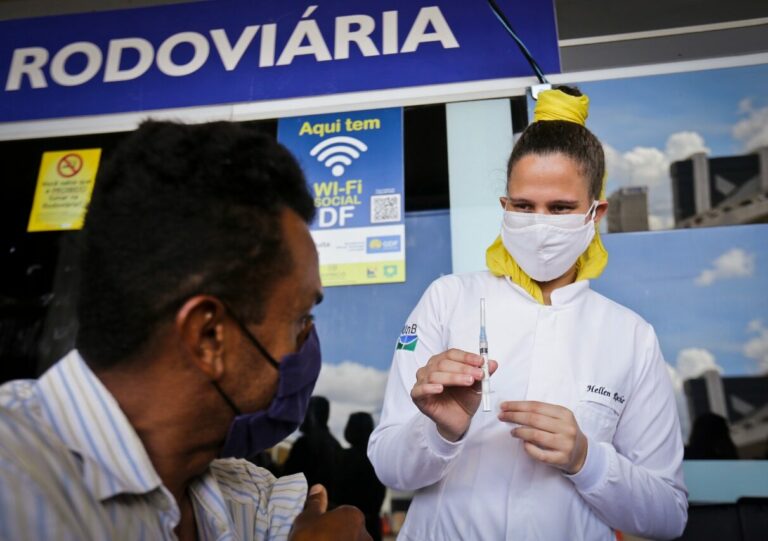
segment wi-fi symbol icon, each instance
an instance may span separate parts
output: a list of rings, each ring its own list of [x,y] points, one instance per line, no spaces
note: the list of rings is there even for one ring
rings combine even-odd
[[[359,158],[361,152],[365,152],[368,148],[366,144],[356,138],[347,136],[337,136],[322,141],[312,148],[310,155],[316,158],[327,167],[331,168],[331,172],[335,177],[339,177],[343,175],[346,167],[352,164],[353,160]]]

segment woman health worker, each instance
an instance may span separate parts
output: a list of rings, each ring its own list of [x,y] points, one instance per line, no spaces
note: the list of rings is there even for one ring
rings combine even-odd
[[[524,132],[509,157],[501,236],[486,250],[489,271],[442,277],[431,284],[405,324],[391,367],[381,419],[370,440],[368,453],[379,477],[390,488],[416,491],[399,539],[408,540],[610,540],[619,531],[656,539],[680,536],[687,520],[687,496],[681,469],[683,446],[671,383],[653,328],[635,313],[589,289],[589,279],[599,276],[608,261],[596,227],[608,206],[601,198],[604,174],[604,154],[598,139],[584,127],[589,100],[577,91],[562,89],[540,93],[533,123]],[[469,352],[478,350],[481,298],[485,298],[491,363],[492,412],[480,411],[481,356]]]

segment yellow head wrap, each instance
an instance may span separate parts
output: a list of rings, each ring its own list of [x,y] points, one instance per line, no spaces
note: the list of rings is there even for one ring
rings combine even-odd
[[[541,92],[538,97],[534,112],[534,122],[545,120],[555,120],[568,121],[584,126],[588,117],[589,99],[586,95],[575,97],[558,90],[546,90]]]
[[[584,126],[588,113],[589,100],[587,96],[572,96],[558,90],[546,90],[539,94],[534,112],[534,121],[563,120],[577,123]],[[544,303],[543,295],[539,284],[526,274],[506,250],[499,235],[486,252],[486,263],[490,271],[497,276],[509,276],[512,281],[522,287],[540,303]],[[591,243],[577,261],[577,272],[576,281],[596,278],[600,276],[608,262],[608,254],[601,240],[598,225],[595,223],[595,234]],[[605,199],[605,180],[600,195],[601,200]]]

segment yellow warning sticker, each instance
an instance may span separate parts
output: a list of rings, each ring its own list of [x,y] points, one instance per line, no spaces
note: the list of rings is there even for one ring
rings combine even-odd
[[[27,230],[29,232],[68,230],[82,229],[87,208],[93,189],[101,155],[101,148],[76,150],[43,152],[33,203]]]

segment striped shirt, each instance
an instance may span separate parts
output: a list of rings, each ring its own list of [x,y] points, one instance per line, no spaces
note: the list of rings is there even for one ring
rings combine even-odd
[[[0,541],[33,540],[176,540],[174,529],[180,521],[179,507],[155,470],[137,434],[114,398],[91,371],[77,352],[73,351],[56,364],[38,380],[18,380],[0,386]],[[213,460],[208,470],[189,486],[200,540],[226,540],[285,539],[296,516],[303,508],[308,486],[302,474],[278,478],[242,459]]]

